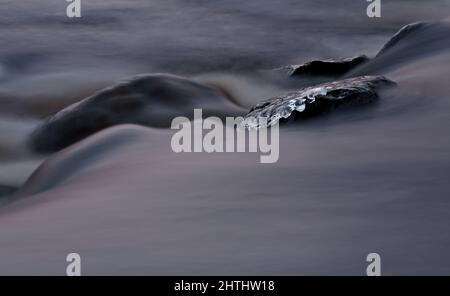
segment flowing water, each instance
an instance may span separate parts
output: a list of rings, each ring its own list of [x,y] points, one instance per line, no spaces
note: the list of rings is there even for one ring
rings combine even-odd
[[[450,1],[382,1],[382,18],[370,20],[366,15],[367,1],[284,0],[280,1],[132,0],[82,0],[82,19],[68,19],[65,15],[66,2],[62,0],[0,0],[0,187],[22,187],[23,195],[0,209],[0,274],[65,274],[65,255],[74,251],[82,254],[84,274],[140,274],[163,275],[219,274],[234,275],[263,274],[365,274],[366,254],[377,251],[382,257],[384,274],[450,274],[450,219],[450,140],[448,136],[450,100],[450,22]],[[170,130],[129,125],[112,128],[56,154],[39,167],[48,156],[33,154],[27,146],[28,135],[48,116],[96,91],[133,75],[145,73],[167,73],[179,75],[222,89],[233,102],[247,109],[258,102],[310,84],[308,80],[291,81],[274,73],[272,69],[316,59],[347,57],[363,54],[373,57],[402,26],[419,21],[432,21],[430,25],[412,31],[378,57],[346,76],[383,74],[397,83],[397,88],[383,92],[377,104],[361,110],[320,117],[309,122],[281,126],[279,163],[262,165],[251,153],[174,154],[170,148]]]

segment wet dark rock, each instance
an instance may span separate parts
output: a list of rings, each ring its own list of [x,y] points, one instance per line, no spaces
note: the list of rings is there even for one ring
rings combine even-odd
[[[311,61],[300,65],[292,65],[287,67],[288,74],[291,76],[324,76],[337,77],[341,76],[345,74],[366,62],[370,60],[367,56],[363,55],[350,58],[338,59],[316,60]]]
[[[382,76],[362,76],[359,77],[327,83],[301,89],[283,96],[272,98],[261,103],[252,108],[245,118],[243,124],[248,128],[258,128],[275,124],[280,120],[289,118],[294,112],[296,118],[306,118],[311,117],[337,109],[366,105],[377,100],[378,96],[377,90],[384,87],[396,85],[394,82]]]
[[[219,89],[198,83],[194,81],[173,75],[155,74],[156,75],[142,75],[135,77],[130,80],[103,90],[66,108],[47,119],[31,136],[30,145],[35,152],[45,153],[58,151],[99,131],[118,124],[137,124],[152,127],[165,128],[170,127],[172,119],[178,116],[193,117],[193,108],[202,108],[204,116],[216,116],[221,117],[244,114],[244,110],[232,103]]]

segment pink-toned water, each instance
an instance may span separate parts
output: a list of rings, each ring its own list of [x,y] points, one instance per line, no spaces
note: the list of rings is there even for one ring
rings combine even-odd
[[[170,146],[171,131],[131,125],[118,126],[101,132],[61,152],[46,157],[32,154],[25,145],[28,135],[45,116],[127,76],[142,73],[167,72],[185,76],[201,82],[221,86],[236,102],[249,107],[257,101],[281,94],[295,87],[266,75],[261,71],[314,58],[346,57],[363,53],[373,56],[402,25],[420,20],[441,20],[449,15],[450,1],[391,1],[383,4],[383,18],[376,20],[366,18],[364,1],[343,1],[337,4],[326,1],[284,1],[280,4],[264,1],[229,1],[215,4],[209,1],[88,1],[81,23],[65,20],[63,1],[5,1],[0,20],[0,185],[21,187],[22,195],[0,207],[0,274],[63,275],[66,267],[65,256],[75,251],[83,257],[83,274],[115,274],[181,275],[208,274],[232,275],[365,274],[367,253],[376,252],[382,256],[384,274],[449,274],[450,170],[449,108],[450,38],[448,24],[442,23],[408,37],[384,56],[357,70],[350,75],[382,74],[397,82],[397,88],[383,92],[378,103],[359,112],[346,112],[316,119],[304,124],[289,124],[280,129],[280,162],[271,165],[260,164],[258,156],[250,153],[174,154]]]

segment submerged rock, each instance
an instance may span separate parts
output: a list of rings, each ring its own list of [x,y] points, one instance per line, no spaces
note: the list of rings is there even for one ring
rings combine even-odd
[[[417,63],[419,59],[424,59],[431,56],[435,56],[439,53],[447,53],[450,49],[450,24],[447,22],[417,22],[403,27],[394,35],[388,41],[377,54],[373,59],[352,71],[346,74],[346,77],[353,77],[365,75],[373,75],[382,74],[409,63]]]
[[[37,168],[20,189],[20,195],[24,196],[36,194],[51,189],[60,185],[74,177],[104,165],[113,157],[120,159],[119,155],[126,151],[138,152],[143,149],[156,148],[167,143],[162,140],[167,139],[167,134],[161,130],[130,124],[124,124],[105,129],[69,147],[50,156]]]
[[[408,40],[408,37],[426,30],[428,28],[430,28],[437,25],[434,24],[425,22],[417,22],[410,24],[406,25],[400,29],[397,33],[392,36],[390,40],[386,43],[376,56],[377,57],[381,56],[389,50],[405,40]]]
[[[301,89],[283,96],[272,98],[261,103],[252,108],[248,114],[244,118],[243,125],[248,128],[257,128],[274,125],[281,119],[285,119],[291,116],[294,111],[299,112],[299,117],[308,117],[320,114],[337,108],[364,105],[375,101],[378,97],[377,90],[382,87],[396,85],[394,82],[382,76],[363,76],[354,78],[327,83]]]
[[[141,75],[127,81],[103,90],[66,108],[47,119],[31,136],[30,145],[35,152],[44,153],[58,151],[99,131],[112,126],[126,123],[165,128],[169,127],[173,118],[180,116],[192,117],[194,108],[202,108],[204,116],[217,116],[222,117],[243,114],[244,110],[230,101],[219,89],[198,83],[194,81],[173,75],[156,74],[154,75]]]
[[[17,188],[9,186],[6,186],[0,185],[0,198],[3,197],[13,194],[17,189]]]
[[[316,60],[311,61],[300,65],[292,65],[287,67],[288,74],[291,76],[327,76],[338,77],[344,75],[358,66],[370,60],[367,56],[363,55],[350,58],[338,59]]]

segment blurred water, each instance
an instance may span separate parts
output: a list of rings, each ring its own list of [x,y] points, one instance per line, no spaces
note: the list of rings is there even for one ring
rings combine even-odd
[[[449,15],[450,1],[390,1],[383,4],[383,18],[370,20],[366,15],[367,2],[346,0],[338,2],[303,0],[260,1],[144,0],[123,1],[119,0],[106,1],[98,0],[82,1],[82,19],[68,19],[65,14],[67,2],[59,0],[37,1],[33,0],[15,1],[1,0],[0,12],[0,111],[34,115],[41,117],[125,77],[140,73],[164,72],[189,76],[194,74],[203,75],[212,72],[230,73],[243,72],[255,75],[257,71],[306,61],[312,58],[346,57],[362,53],[374,55],[389,37],[404,24],[425,19],[439,19]]]
[[[34,74],[53,71],[62,72],[83,69],[105,69],[110,71],[112,66],[122,74],[159,71],[183,74],[210,71],[228,71],[277,66],[313,58],[344,56],[360,53],[374,54],[386,39],[402,25],[418,20],[439,19],[448,16],[450,1],[390,1],[383,4],[383,16],[380,20],[366,18],[366,1],[315,1],[311,0],[295,1],[290,0],[272,1],[251,0],[247,1],[159,0],[108,1],[96,0],[82,1],[82,19],[68,19],[65,15],[66,2],[59,0],[37,1],[33,0],[15,1],[2,0],[0,19],[0,59],[12,75]],[[364,35],[364,43],[358,40]]]
[[[2,208],[0,218],[0,274],[63,274],[65,254],[77,250],[87,259],[86,274],[360,274],[365,271],[365,256],[372,251],[381,252],[385,274],[450,274],[448,225],[450,209],[448,177],[450,166],[448,66],[450,59],[448,26],[433,26],[431,30],[412,36],[404,47],[398,47],[358,70],[356,74],[384,74],[399,84],[398,89],[382,94],[379,104],[365,110],[286,127],[281,130],[280,162],[271,166],[262,166],[248,154],[182,154],[175,156],[170,149],[168,132],[130,126],[114,129],[55,155],[29,179],[28,186],[49,189]],[[221,87],[246,106],[285,91],[284,86],[268,83],[256,72],[315,58],[348,57],[357,54],[375,55],[392,34],[405,24],[421,20],[439,20],[449,16],[450,1],[382,1],[382,19],[366,18],[366,1],[281,0],[277,1],[136,0],[122,1],[82,0],[84,18],[72,21],[65,17],[66,2],[62,0],[0,0],[0,185],[20,186],[43,160],[27,153],[24,143],[28,134],[45,116],[126,76],[147,72],[168,72],[192,77]]]

